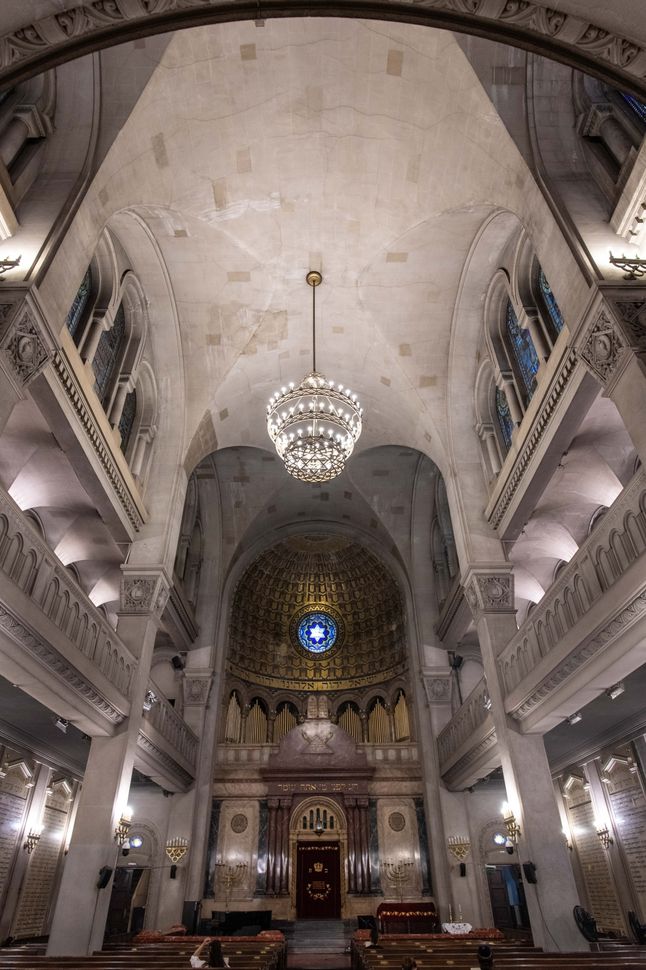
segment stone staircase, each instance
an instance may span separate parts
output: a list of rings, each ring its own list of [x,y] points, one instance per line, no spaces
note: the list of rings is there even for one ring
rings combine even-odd
[[[306,970],[338,970],[349,966],[349,947],[355,920],[301,920],[294,922],[287,933],[288,953],[288,967]]]

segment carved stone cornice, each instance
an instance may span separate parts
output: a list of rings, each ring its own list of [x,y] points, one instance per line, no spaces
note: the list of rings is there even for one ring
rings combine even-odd
[[[183,682],[183,698],[185,707],[194,706],[205,706],[208,701],[213,680],[213,672],[206,670],[185,670]]]
[[[120,589],[120,615],[131,615],[154,614],[161,616],[168,600],[171,584],[164,568],[160,566],[150,567],[123,565],[122,570]]]
[[[47,668],[49,674],[61,680],[101,714],[111,725],[116,726],[122,723],[126,716],[125,712],[117,708],[101,694],[97,688],[89,681],[57,651],[4,606],[0,606],[0,629]]]
[[[0,294],[0,348],[9,366],[11,375],[18,388],[22,389],[41,373],[55,351],[55,340],[41,311],[35,291],[9,290]]]
[[[457,761],[448,769],[442,773],[442,779],[451,791],[462,787],[465,780],[476,768],[480,771],[484,759],[487,763],[487,772],[491,770],[490,760],[497,759],[497,737],[493,727],[488,734],[472,747]]]
[[[601,77],[618,87],[642,89],[646,52],[639,44],[602,28],[584,18],[556,10],[544,3],[533,0],[421,0],[417,3],[392,4],[404,21],[408,5],[417,23],[475,33],[537,51],[547,56],[555,54],[575,67]],[[0,37],[0,77],[7,86],[71,58],[111,43],[121,43],[152,32],[171,31],[185,27],[231,19],[231,6],[221,0],[95,0],[87,0],[33,22],[25,23]],[[239,18],[316,14],[319,4],[316,0],[305,5],[296,0],[278,4],[275,12],[269,2],[261,11],[255,2],[239,8]],[[320,4],[320,10],[327,15],[365,15],[365,9],[349,0],[337,0],[332,4]]]
[[[515,613],[514,592],[514,583],[511,564],[502,563],[489,566],[485,565],[469,568],[464,582],[465,594],[466,599],[473,616],[476,621],[483,615],[490,614],[504,614]]]
[[[187,790],[195,779],[188,771],[166,752],[164,751],[149,737],[143,731],[139,731],[137,741],[137,747],[143,754],[145,758],[145,773],[150,774],[152,768],[153,778],[155,773],[155,765],[159,770],[159,774],[175,780],[178,788],[182,790]]]

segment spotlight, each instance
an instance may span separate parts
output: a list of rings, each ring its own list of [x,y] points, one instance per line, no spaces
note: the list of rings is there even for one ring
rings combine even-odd
[[[138,849],[142,847],[143,843],[143,839],[141,835],[136,835],[129,839],[130,847],[134,849]]]
[[[624,693],[625,687],[623,682],[619,682],[606,689],[605,693],[611,700],[615,700]]]
[[[55,727],[63,733],[67,733],[69,721],[62,717],[58,717],[55,721]]]
[[[572,714],[572,715],[568,716],[567,720],[570,725],[574,725],[580,722],[583,718],[583,714],[579,711]]]

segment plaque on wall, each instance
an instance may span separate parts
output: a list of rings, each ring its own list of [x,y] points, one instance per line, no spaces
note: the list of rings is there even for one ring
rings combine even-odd
[[[248,827],[248,819],[244,814],[238,813],[231,818],[231,828],[235,834],[242,834]]]
[[[396,832],[402,832],[406,825],[405,816],[399,812],[392,812],[388,818],[388,822],[391,829]]]

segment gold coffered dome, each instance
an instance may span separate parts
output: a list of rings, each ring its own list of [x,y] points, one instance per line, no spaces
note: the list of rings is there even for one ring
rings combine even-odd
[[[360,687],[388,680],[405,669],[405,621],[402,595],[392,574],[373,553],[357,542],[332,535],[299,535],[279,542],[256,559],[241,578],[234,596],[229,637],[228,668],[231,673],[264,686],[313,691],[332,691]]]

